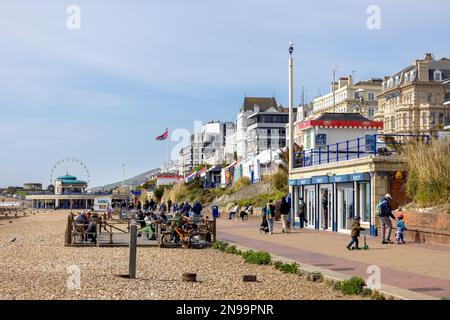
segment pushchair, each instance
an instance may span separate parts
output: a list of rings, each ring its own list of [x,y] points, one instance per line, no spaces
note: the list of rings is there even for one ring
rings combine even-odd
[[[264,218],[260,226],[260,231],[261,233],[265,233],[265,234],[269,233],[269,230],[268,223],[267,219]]]

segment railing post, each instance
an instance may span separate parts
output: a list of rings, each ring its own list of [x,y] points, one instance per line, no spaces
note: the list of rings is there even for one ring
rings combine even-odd
[[[357,158],[360,158],[360,139],[358,136],[357,141]]]
[[[346,160],[349,160],[349,142],[347,139],[346,144]]]
[[[321,152],[321,148],[320,146],[318,150],[319,154],[319,165],[321,165],[321,156],[322,150]]]
[[[306,161],[305,159],[306,153],[304,149],[302,152],[302,157],[303,167],[305,167]]]
[[[374,134],[374,149],[373,154],[376,155],[377,153],[377,134]]]
[[[314,165],[314,154],[313,149],[311,149],[310,154],[311,162],[311,166]]]
[[[329,158],[329,154],[330,150],[329,149],[329,145],[327,145],[327,162],[328,164],[330,159]]]
[[[336,162],[339,162],[339,143],[340,142],[336,143]]]

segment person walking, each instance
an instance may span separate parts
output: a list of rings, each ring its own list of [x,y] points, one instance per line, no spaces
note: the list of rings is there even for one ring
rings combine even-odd
[[[172,203],[172,201],[170,198],[167,202],[167,205],[168,213],[172,212],[171,211]]]
[[[324,230],[327,230],[328,228],[328,195],[326,191],[323,191],[321,200],[322,204],[323,216],[324,221],[323,226]]]
[[[273,232],[274,223],[275,213],[275,205],[272,200],[269,200],[269,201],[266,207],[266,218],[268,223],[269,233],[267,234],[271,235]]]
[[[305,224],[306,221],[306,223],[308,222],[306,219],[306,205],[302,198],[299,199],[298,210],[298,215],[300,222],[300,228],[304,228]]]
[[[380,200],[380,201],[377,205],[377,209],[381,225],[382,240],[382,244],[394,244],[390,239],[392,230],[392,225],[391,218],[396,220],[395,216],[392,213],[390,205],[392,198],[390,194],[386,194],[384,198]],[[385,233],[387,229],[387,234]]]
[[[288,203],[287,202],[285,197],[282,197],[280,207],[280,211],[283,227],[282,233],[288,233],[289,231],[287,223],[288,221],[288,216],[290,212],[290,207]]]

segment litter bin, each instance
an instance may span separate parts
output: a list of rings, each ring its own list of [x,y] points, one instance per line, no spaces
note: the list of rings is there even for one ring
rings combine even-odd
[[[213,205],[211,208],[212,216],[214,218],[219,218],[220,215],[218,206],[217,205]]]

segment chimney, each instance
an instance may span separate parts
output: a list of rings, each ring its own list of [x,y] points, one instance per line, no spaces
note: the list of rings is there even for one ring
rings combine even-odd
[[[348,86],[351,86],[353,83],[352,75],[349,75],[348,78]]]
[[[433,54],[431,53],[425,53],[424,59],[425,61],[429,61],[434,60]]]

